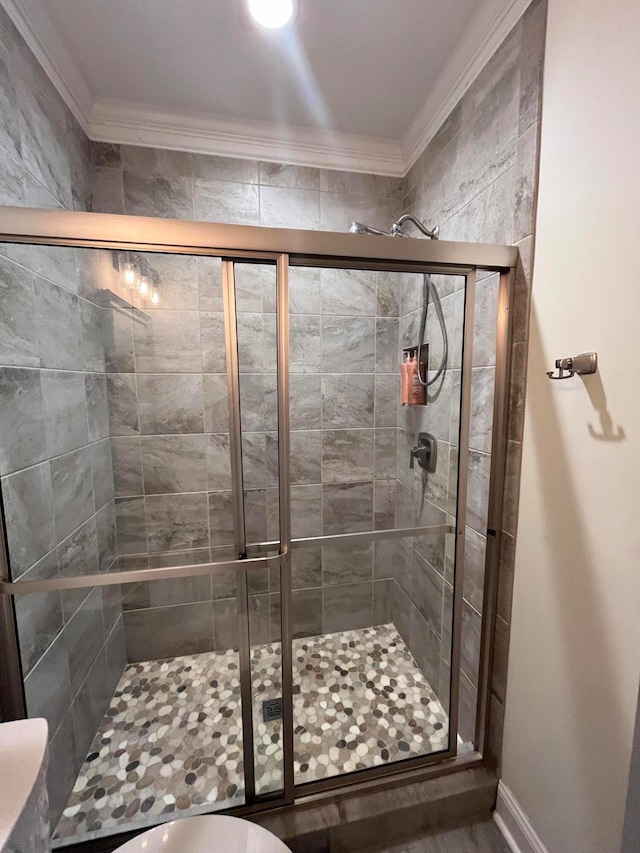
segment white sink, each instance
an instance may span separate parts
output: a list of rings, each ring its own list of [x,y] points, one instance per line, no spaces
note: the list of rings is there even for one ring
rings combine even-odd
[[[47,722],[43,719],[32,719],[0,724],[0,851],[14,847],[26,837],[33,838],[36,831],[40,839],[43,833],[48,840],[48,805],[45,780],[47,752]],[[25,848],[30,849],[46,849],[42,848]]]

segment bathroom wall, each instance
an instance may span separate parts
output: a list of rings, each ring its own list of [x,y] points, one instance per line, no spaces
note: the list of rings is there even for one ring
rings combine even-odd
[[[160,303],[143,307],[151,322],[143,333],[141,325],[118,318],[119,329],[107,361],[120,562],[123,569],[233,557],[224,343],[218,260],[146,255],[145,259],[158,277]],[[392,273],[295,269],[291,271],[291,369],[292,521],[294,537],[363,530],[394,523],[398,311],[399,277]],[[345,231],[353,219],[388,227],[400,212],[406,183],[396,179],[123,146],[92,144],[94,210],[238,223]],[[277,452],[275,402],[275,277],[273,267],[243,265],[236,270],[248,539],[255,542],[277,537]],[[235,585],[232,577],[134,585],[123,590],[129,658],[138,660],[234,646]],[[303,549],[293,557],[293,633],[302,636],[373,625],[373,546],[328,546]],[[278,577],[255,571],[250,577],[252,641],[262,642],[278,638]],[[158,496],[158,469],[172,471]],[[150,392],[162,403],[150,418]]]
[[[498,755],[504,705],[521,450],[526,349],[528,336],[529,292],[533,252],[541,83],[546,2],[535,0],[465,94],[407,176],[408,186],[405,207],[430,225],[440,225],[442,239],[518,245],[521,258],[516,284],[507,462],[496,641],[491,704],[494,754]],[[472,406],[462,648],[461,729],[464,738],[471,735],[476,701],[491,438],[491,418],[495,357],[495,320],[497,308],[497,277],[480,278],[477,286],[472,385]],[[452,426],[445,413],[459,407],[459,371],[455,369],[435,398],[413,422],[413,413],[401,416],[398,444],[398,510],[403,505],[400,496],[408,485],[412,488],[415,509],[452,513],[455,501],[457,424]],[[442,600],[442,645],[439,652],[439,696],[446,697],[449,682],[451,579],[451,553],[445,564],[428,560],[432,600]],[[416,471],[412,484],[407,478],[408,446],[414,446],[420,428],[435,434],[441,442],[450,441],[450,476],[447,481],[446,468],[431,477]],[[414,636],[429,637],[437,643],[437,614],[431,618],[429,634],[419,602],[421,574],[416,572],[411,597],[414,603]],[[413,653],[426,660],[426,676],[438,681],[434,650],[412,647]],[[463,299],[460,291],[444,298],[445,305]],[[446,282],[435,281],[441,293],[446,294]],[[439,340],[437,325],[429,338]],[[427,503],[423,505],[422,488],[427,488]],[[415,299],[402,314],[415,308]],[[411,330],[406,343],[413,343]]]
[[[115,515],[106,396],[105,363],[100,341],[101,311],[96,302],[90,271],[73,249],[1,245],[0,253],[0,474],[13,579],[28,580],[108,570],[115,560]],[[54,821],[59,813],[125,663],[121,606],[117,587],[28,596],[15,601],[28,712],[32,715],[48,719],[50,736],[50,801]],[[0,203],[20,206],[87,209],[88,142],[4,12],[0,8],[0,96],[3,121],[0,131]]]
[[[634,368],[639,354],[640,293],[634,271],[639,265],[638,214],[640,111],[640,7],[632,0],[620,0],[604,5],[593,0],[577,6],[569,0],[550,0],[542,120],[540,182],[522,472],[502,779],[520,811],[499,801],[499,811],[512,830],[528,818],[538,850],[590,853],[640,849],[640,837],[622,837],[637,705],[640,664],[640,537],[638,524],[640,453],[640,396]],[[545,375],[556,359],[592,349],[598,353],[598,374],[551,383]]]

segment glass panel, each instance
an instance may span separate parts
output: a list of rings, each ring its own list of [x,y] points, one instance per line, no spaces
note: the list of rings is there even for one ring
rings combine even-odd
[[[246,546],[279,539],[277,376],[276,293],[276,268],[274,264],[235,263],[234,268],[238,337],[239,379],[241,409]],[[253,693],[253,712],[255,789],[258,796],[279,791],[283,786],[282,707],[282,653],[280,615],[280,569],[276,568],[252,570],[247,575],[251,673]],[[266,552],[270,555],[279,553],[276,547]]]
[[[226,368],[219,260],[199,257],[148,253],[122,254],[105,250],[4,245],[0,247],[0,276],[4,309],[0,324],[2,418],[0,461],[12,577],[27,580],[234,558]],[[65,841],[141,827],[176,816],[244,803],[244,789],[235,578],[233,573],[27,596],[15,600],[28,713],[48,719],[50,734],[49,791],[56,839]]]
[[[294,537],[324,536],[421,526],[438,528],[428,535],[372,541],[322,542],[293,550],[293,579],[295,775],[298,784],[404,759],[447,750],[450,679],[451,613],[446,604],[453,585],[446,563],[447,526],[455,523],[457,476],[455,426],[460,400],[459,385],[454,387],[454,371],[460,368],[464,277],[432,276],[422,359],[428,363],[426,405],[401,405],[400,367],[404,347],[417,347],[425,288],[423,275],[379,271],[291,268],[291,378],[292,512]],[[419,444],[420,433],[429,433],[437,443],[435,470],[425,471],[416,460],[410,468],[411,450]],[[434,292],[439,298],[449,350],[441,375],[436,377],[445,350]]]

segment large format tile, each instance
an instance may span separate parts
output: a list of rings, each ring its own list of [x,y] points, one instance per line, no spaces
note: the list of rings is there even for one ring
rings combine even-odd
[[[140,496],[131,498],[117,498],[115,502],[117,538],[118,555],[140,554],[147,551],[146,523],[144,501]]]
[[[35,317],[39,346],[41,367],[71,370],[81,370],[85,364],[81,345],[79,301],[76,295],[40,277],[35,278]]]
[[[79,577],[99,573],[100,565],[96,524],[95,519],[91,518],[60,543],[56,549],[59,577]],[[63,590],[61,594],[63,614],[65,622],[69,621],[78,608],[86,598],[91,588],[85,588],[73,590]]]
[[[88,429],[85,382],[83,374],[64,371],[46,371],[41,372],[42,387],[46,417],[47,443],[50,456],[60,455],[88,443]]]
[[[369,627],[373,621],[373,582],[368,582],[344,584],[325,587],[323,591],[323,632],[330,632]]]
[[[332,543],[322,546],[322,581],[325,588],[329,585],[351,583],[358,581],[371,581],[373,576],[373,542],[363,543]]]
[[[167,373],[171,374],[196,373],[202,371],[202,351],[200,339],[200,323],[198,311],[181,311],[159,310],[151,313],[151,320],[144,325],[140,323],[134,323],[134,337],[136,357],[136,368],[139,373]]]
[[[290,425],[292,430],[311,430],[320,429],[322,422],[321,412],[322,400],[321,383],[322,379],[319,374],[299,374],[291,373],[290,378]]]
[[[333,430],[326,429],[322,431],[322,480],[323,484],[340,483],[349,483],[373,480],[374,476],[374,430],[353,430],[349,429]]]
[[[372,427],[374,422],[374,374],[358,374],[341,373],[322,375],[322,427]]]
[[[0,444],[0,475],[8,474],[41,461],[47,457],[45,416],[40,374],[39,370],[4,367],[0,369],[0,433],[2,437]]]
[[[222,313],[204,312],[200,316],[200,326],[202,357],[202,368],[205,372],[214,373],[224,373],[226,369],[226,356],[224,332],[224,317]]]
[[[0,363],[7,365],[36,366],[40,365],[38,340],[33,321],[35,313],[34,298],[34,277],[25,269],[4,258],[0,258]]]
[[[211,601],[130,611],[124,613],[124,621],[128,660],[133,662],[158,659],[213,650],[213,609]]]
[[[20,656],[24,675],[26,676],[51,644],[63,625],[60,591],[53,591],[15,597],[15,609],[19,640]],[[55,552],[50,552],[31,569],[22,579],[27,580],[41,580],[52,579],[57,576],[57,561]]]
[[[111,435],[131,435],[138,434],[140,430],[136,378],[134,374],[122,373],[107,374],[107,400]]]
[[[298,188],[287,188],[262,185],[260,189],[260,224],[266,227],[320,229],[320,194],[316,191]]]
[[[64,628],[65,640],[68,648],[71,689],[73,696],[78,691],[104,643],[104,632],[102,616],[102,592],[101,588],[94,588]]]
[[[24,684],[28,717],[44,717],[49,724],[50,738],[56,732],[71,702],[69,656],[64,634],[60,633],[37,664],[26,677]]]
[[[331,317],[327,316],[322,319],[322,371],[328,373],[370,373],[374,371],[375,353],[375,322],[373,318]]]
[[[224,181],[196,178],[194,191],[195,197],[195,219],[202,221],[250,225],[259,225],[259,198],[258,187],[254,185]]]
[[[138,375],[138,386],[140,422],[140,430],[142,434],[202,433],[204,424],[202,375]]]
[[[79,762],[83,762],[87,755],[93,739],[111,699],[111,695],[106,658],[104,651],[100,651],[95,660],[74,700],[72,708],[76,743],[76,757]]]
[[[353,483],[323,486],[322,490],[323,508],[322,516],[323,520],[323,534],[328,535],[369,530],[373,530],[373,482],[368,483]]]
[[[167,435],[165,436],[143,436],[141,440],[141,454],[143,475],[144,493],[148,495],[205,491],[207,481],[207,472],[205,466],[205,435]]]
[[[93,444],[90,448],[92,479],[95,507],[96,511],[113,499],[115,493],[113,467],[110,442],[108,438]]]
[[[110,431],[106,377],[105,373],[90,373],[84,375],[88,424],[89,441],[92,442],[109,437]]]
[[[2,483],[3,499],[12,578],[16,579],[52,549],[56,543],[50,468],[49,463],[44,463],[3,478]]]
[[[149,175],[140,175],[124,170],[124,195],[125,213],[138,215],[190,220],[194,218],[193,183],[191,178],[178,176],[168,177]]]
[[[52,460],[51,465],[51,478],[56,534],[59,542],[67,536],[95,512],[94,503],[90,452],[88,448],[83,448]]]
[[[147,533],[149,552],[154,552],[204,547],[209,544],[209,527],[207,515],[207,493],[193,493],[176,495],[155,495],[145,499]]]
[[[111,445],[115,493],[118,497],[139,495],[143,495],[141,440],[138,436],[112,436]]]
[[[337,269],[327,268],[321,270],[321,306],[322,314],[329,315],[358,316],[373,316],[376,312],[376,275],[374,271],[346,269]]]
[[[324,329],[321,333],[321,320],[320,316],[296,315],[290,315],[290,369],[292,373],[318,373],[321,369],[321,355],[324,342]]]

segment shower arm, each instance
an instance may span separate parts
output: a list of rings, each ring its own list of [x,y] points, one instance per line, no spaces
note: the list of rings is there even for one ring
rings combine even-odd
[[[439,238],[439,228],[437,225],[434,229],[430,229],[414,215],[408,213],[401,216],[391,227],[391,236],[405,236],[402,225],[406,222],[410,222],[416,226],[425,236],[435,240]]]

